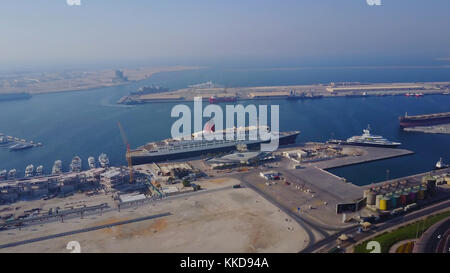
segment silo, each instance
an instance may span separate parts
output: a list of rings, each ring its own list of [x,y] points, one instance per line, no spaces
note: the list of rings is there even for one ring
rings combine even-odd
[[[413,189],[411,192],[410,190],[408,197],[408,201],[409,203],[413,203],[416,202],[416,195],[417,191],[416,193]]]
[[[363,197],[366,198],[367,198],[371,191],[372,190],[364,190],[364,192]]]
[[[367,204],[370,205],[375,205],[376,203],[376,192],[371,191],[368,195],[367,198]]]
[[[425,192],[426,188],[424,187],[420,187],[418,191],[417,198],[419,200],[424,200],[425,198]]]
[[[426,180],[427,192],[428,195],[432,195],[433,194],[436,187],[436,179],[435,179],[432,177],[431,177]]]
[[[391,198],[391,209],[393,209],[397,208],[398,204],[399,206],[400,200],[400,195],[396,194],[394,194]]]
[[[376,208],[379,208],[380,206],[380,200],[382,199],[383,195],[376,195]]]
[[[400,203],[403,207],[404,206],[407,204],[407,200],[408,192],[402,192],[402,194],[400,196]]]
[[[388,209],[388,203],[390,199],[387,197],[383,197],[382,199],[381,197],[379,208],[380,210],[385,211]]]

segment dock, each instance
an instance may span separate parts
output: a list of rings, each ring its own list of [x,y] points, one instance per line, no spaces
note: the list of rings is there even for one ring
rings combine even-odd
[[[324,170],[358,164],[386,159],[404,156],[414,154],[414,152],[409,150],[403,149],[386,148],[372,147],[358,146],[358,149],[364,150],[366,152],[359,156],[350,156],[342,158],[338,158],[325,161],[317,162],[313,164],[316,167]]]

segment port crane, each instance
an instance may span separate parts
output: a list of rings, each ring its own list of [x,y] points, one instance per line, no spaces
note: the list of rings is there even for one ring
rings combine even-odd
[[[126,157],[128,164],[129,171],[130,177],[130,183],[133,183],[133,179],[134,177],[133,172],[132,159],[131,161],[130,147],[129,143],[123,128],[120,122],[118,122],[118,126],[122,137],[122,139],[126,147]]]

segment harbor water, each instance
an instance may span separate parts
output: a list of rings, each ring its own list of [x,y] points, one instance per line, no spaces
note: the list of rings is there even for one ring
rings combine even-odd
[[[449,80],[449,69],[419,74],[416,69],[411,75],[403,71],[394,71],[376,73],[372,70],[350,71],[332,74],[322,73],[318,76],[319,71],[275,72],[246,72],[248,79],[243,78],[243,73],[206,70],[160,73],[147,80],[122,86],[75,92],[35,95],[31,99],[5,102],[0,102],[0,133],[42,143],[43,146],[15,152],[10,151],[5,147],[0,147],[0,170],[18,169],[18,177],[23,177],[27,164],[44,165],[44,172],[49,174],[55,160],[62,159],[64,171],[68,171],[70,162],[75,155],[81,156],[83,168],[88,169],[88,157],[92,155],[97,160],[99,153],[106,152],[110,159],[111,165],[125,165],[125,148],[117,123],[121,122],[132,148],[148,142],[170,137],[171,124],[177,119],[170,117],[171,108],[177,103],[154,103],[131,106],[116,105],[116,101],[122,96],[142,86],[154,83],[170,88],[180,88],[188,85],[210,80],[228,86],[270,85],[291,84],[308,84],[322,82],[339,81],[384,82],[394,81],[394,76],[400,81],[438,81]],[[432,170],[439,157],[450,163],[450,135],[446,135],[402,132],[399,127],[398,117],[407,113],[411,115],[450,111],[450,95],[429,95],[421,98],[401,96],[354,98],[330,98],[290,101],[286,100],[267,100],[249,101],[245,103],[280,105],[280,130],[301,130],[297,142],[325,141],[331,138],[344,139],[356,135],[360,135],[369,123],[373,134],[381,135],[389,140],[402,142],[402,148],[414,151],[414,155],[351,166],[330,170],[335,174],[346,178],[353,183],[361,185]],[[314,75],[314,77],[306,77],[304,73]]]

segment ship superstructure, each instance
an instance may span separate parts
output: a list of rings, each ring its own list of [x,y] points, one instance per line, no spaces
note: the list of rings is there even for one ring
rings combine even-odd
[[[384,147],[393,148],[398,146],[402,143],[390,141],[381,136],[377,135],[373,135],[370,133],[370,129],[369,125],[368,128],[363,130],[363,135],[357,136],[353,136],[349,138],[346,140],[329,140],[328,143],[337,144],[351,145],[362,146],[367,146]]]
[[[299,131],[283,132],[276,134],[270,131],[269,127],[262,128],[254,126],[237,128],[235,127],[219,131],[215,131],[215,126],[213,125],[206,128],[205,131],[197,132],[191,135],[191,139],[167,139],[157,142],[148,143],[134,150],[130,150],[130,157],[133,164],[139,164],[192,157],[220,152],[228,152],[236,150],[237,146],[244,144],[250,149],[259,149],[261,144],[271,140],[264,140],[257,133],[261,129],[273,138],[278,138],[279,145],[282,145],[295,143],[296,139],[300,132]],[[222,140],[213,139],[213,134],[222,134]],[[256,133],[257,137],[254,141],[249,137],[252,133]],[[226,136],[228,134],[233,135],[233,140],[228,140]],[[209,134],[209,138],[198,136]],[[237,137],[242,135],[242,139]]]

